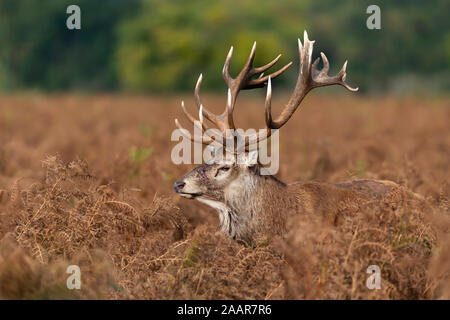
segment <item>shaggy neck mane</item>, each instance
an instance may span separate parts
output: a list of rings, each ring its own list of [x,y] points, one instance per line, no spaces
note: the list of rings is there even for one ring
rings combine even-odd
[[[246,242],[251,242],[255,234],[262,231],[271,225],[274,218],[271,213],[274,207],[279,207],[275,204],[281,200],[280,196],[284,193],[280,190],[277,193],[277,189],[285,189],[286,185],[272,176],[264,176],[249,174],[241,177],[229,185],[224,191],[225,201],[221,202],[199,198],[198,200],[216,209],[219,213],[220,224],[222,231],[229,234],[234,240]],[[267,207],[269,202],[272,207]],[[274,197],[275,194],[278,198]]]

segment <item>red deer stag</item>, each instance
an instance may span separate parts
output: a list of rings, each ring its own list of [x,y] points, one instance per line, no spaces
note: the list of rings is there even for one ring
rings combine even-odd
[[[262,175],[260,171],[261,167],[255,160],[255,152],[250,149],[250,141],[257,142],[269,137],[273,129],[279,129],[290,119],[308,92],[317,87],[340,85],[351,91],[358,91],[346,83],[346,61],[337,75],[328,76],[329,64],[326,54],[320,53],[324,68],[318,69],[319,57],[311,64],[314,41],[309,40],[305,30],[303,44],[298,39],[298,46],[300,58],[300,67],[297,82],[293,93],[278,119],[272,119],[271,108],[271,80],[284,72],[292,63],[269,75],[262,75],[279,60],[279,56],[266,65],[259,67],[252,67],[256,49],[254,44],[247,62],[235,79],[229,75],[229,68],[233,46],[229,51],[223,70],[223,76],[228,88],[228,99],[225,110],[221,115],[213,114],[201,104],[199,93],[202,77],[200,76],[195,89],[195,100],[199,110],[200,122],[187,112],[183,102],[182,108],[188,119],[202,130],[202,138],[188,136],[192,141],[207,144],[218,142],[225,146],[229,138],[230,129],[235,129],[233,113],[238,93],[242,90],[264,87],[267,83],[267,94],[265,104],[265,115],[266,127],[265,133],[242,137],[245,142],[245,150],[235,150],[221,162],[204,164],[193,169],[174,184],[175,192],[188,199],[195,199],[216,209],[219,213],[221,229],[238,242],[252,243],[261,239],[284,234],[286,227],[286,219],[289,214],[314,214],[321,215],[336,224],[342,203],[358,205],[363,200],[379,199],[398,185],[390,181],[368,180],[355,180],[336,184],[313,181],[308,181],[286,184],[269,175]],[[209,136],[205,133],[208,127],[203,121],[203,116],[219,129],[222,135],[220,139]],[[176,118],[176,125],[185,132]]]

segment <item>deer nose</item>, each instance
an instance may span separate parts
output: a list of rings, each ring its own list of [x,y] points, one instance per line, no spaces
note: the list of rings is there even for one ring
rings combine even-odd
[[[177,191],[177,193],[181,191],[185,185],[185,183],[183,182],[175,182],[174,185],[174,189],[176,193]]]

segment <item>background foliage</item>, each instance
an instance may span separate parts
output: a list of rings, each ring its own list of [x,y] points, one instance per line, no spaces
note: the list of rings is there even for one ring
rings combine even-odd
[[[232,69],[235,73],[247,56],[253,41],[257,41],[256,64],[264,63],[279,53],[283,54],[282,63],[297,59],[296,39],[307,29],[312,39],[317,40],[315,54],[325,51],[335,71],[348,59],[349,82],[360,86],[363,92],[448,92],[450,88],[450,23],[448,17],[450,2],[446,0],[422,1],[412,0],[382,1],[281,0],[275,1],[236,0],[224,1],[196,0],[187,1],[177,0],[105,0],[101,1],[85,0],[78,1],[58,0],[0,0],[0,87],[5,89],[78,90],[127,90],[149,92],[171,92],[177,90],[191,90],[200,71],[205,75],[205,88],[215,90],[224,87],[220,70],[230,45],[235,47]],[[79,4],[82,12],[82,29],[78,31],[67,30],[65,23],[67,18],[66,9],[69,4]],[[381,7],[381,30],[366,29],[367,6],[375,3]],[[292,86],[296,76],[297,64],[276,84]]]

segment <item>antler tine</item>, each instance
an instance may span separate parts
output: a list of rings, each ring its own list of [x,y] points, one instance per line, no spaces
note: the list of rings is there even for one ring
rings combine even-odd
[[[229,71],[229,67],[233,51],[233,47],[232,45],[227,55],[223,69],[222,74],[224,79],[226,83],[229,88],[232,86],[233,78],[230,76]]]
[[[177,118],[176,117],[175,122],[176,126],[178,127],[182,135],[186,138],[191,140],[192,142],[197,143],[201,143],[207,145],[208,145],[215,140],[213,139],[208,136],[206,137],[209,139],[203,139],[203,137],[196,137],[186,133],[186,132],[190,132],[188,130],[182,127]]]
[[[254,42],[251,51],[247,60],[243,68],[239,74],[236,78],[232,78],[229,72],[229,67],[233,51],[233,47],[231,47],[226,59],[223,70],[223,76],[225,81],[230,89],[232,89],[232,93],[237,94],[239,90],[244,90],[256,88],[264,86],[270,76],[272,79],[280,75],[291,66],[292,62],[289,63],[279,70],[272,73],[266,76],[263,76],[263,73],[277,63],[281,56],[281,54],[271,61],[265,65],[260,67],[253,67],[253,63],[255,55],[256,49],[256,42]],[[251,76],[262,74],[256,79],[251,79]]]
[[[184,113],[188,119],[189,120],[193,123],[195,122],[195,118],[188,112],[185,106],[184,101],[181,101],[181,106]]]
[[[253,65],[256,49],[256,42],[254,42],[248,58],[243,68],[235,78],[232,78],[229,72],[229,68],[233,51],[233,47],[231,47],[225,61],[224,67],[222,72],[224,79],[227,84],[229,91],[226,108],[224,112],[220,117],[227,128],[234,129],[233,113],[236,100],[240,90],[254,89],[255,88],[263,87],[269,78],[274,78],[280,75],[291,66],[292,62],[289,63],[279,70],[263,77],[263,73],[270,68],[280,59],[281,55],[278,56],[267,64],[260,67],[254,68]],[[252,79],[252,77],[259,74],[261,74],[256,79]]]
[[[269,76],[268,80],[266,97],[265,102],[265,117],[266,127],[269,128],[272,122],[271,107],[272,92],[271,77]]]
[[[201,137],[197,137],[193,135],[188,134],[189,132],[187,129],[183,128],[177,118],[176,117],[175,122],[176,126],[180,129],[181,134],[186,138],[190,140],[195,143],[201,143],[207,145],[209,145],[214,142],[218,143],[225,146],[227,145],[227,141],[222,134],[218,134],[217,137],[215,135],[211,135],[207,132],[202,131],[202,135]],[[194,125],[198,128],[201,129],[202,125],[202,119],[199,121],[194,121]]]
[[[276,64],[282,55],[280,53],[277,57],[265,65],[260,67],[253,68],[251,72],[252,75],[258,74],[259,73],[263,73],[270,68],[275,64]]]
[[[197,143],[209,144],[212,142],[217,142],[225,146],[226,138],[224,134],[226,131],[228,122],[225,121],[232,112],[233,111],[226,111],[230,108],[231,104],[229,103],[224,113],[220,117],[214,114],[205,108],[201,102],[200,95],[200,89],[202,81],[202,74],[200,74],[196,84],[194,93],[195,101],[199,109],[199,122],[187,111],[183,100],[181,104],[182,109],[188,120],[201,130],[202,137],[189,136],[186,132],[188,132],[185,128],[184,129],[176,118],[175,123],[180,130],[183,136],[191,140],[192,142]],[[203,117],[207,118],[210,121],[214,124],[222,131],[222,135],[217,138],[214,136],[212,136],[206,131],[211,128],[203,122]],[[231,56],[232,49],[231,48],[227,59],[229,60]],[[229,67],[225,66],[224,69],[225,70]],[[230,96],[227,100],[231,101]],[[234,129],[234,125],[230,127]]]
[[[196,124],[196,120],[195,119],[187,110],[185,106],[184,101],[182,101],[181,104],[182,109],[187,118],[191,123],[195,125]],[[202,132],[208,130],[209,128],[208,126],[201,121],[202,128]]]
[[[200,97],[200,89],[202,81],[203,76],[200,74],[195,87],[194,95],[195,101],[197,105],[198,109],[202,105]],[[206,118],[213,123],[216,123],[217,121],[217,116],[211,112],[205,107],[203,105],[203,109],[202,113],[205,117]]]
[[[249,71],[252,69],[253,69],[253,63],[255,55],[256,47],[256,40],[253,44],[251,51],[247,60],[241,73],[243,72],[250,73]]]
[[[196,120],[195,119],[187,110],[185,104],[184,106],[184,101],[181,101],[181,108],[187,119],[194,124]],[[202,130],[207,130],[210,128],[207,125],[202,123]]]
[[[298,44],[300,60],[299,73],[295,89],[290,99],[278,118],[272,121],[268,127],[272,129],[278,129],[284,125],[290,118],[296,110],[308,92],[314,88],[323,86],[327,86],[336,84],[341,85],[351,91],[357,91],[359,88],[352,88],[345,82],[347,61],[340,71],[336,76],[328,76],[329,66],[329,62],[325,54],[321,51],[321,56],[323,63],[323,68],[319,71],[317,67],[320,59],[319,57],[311,64],[313,48],[315,41],[309,39],[306,30],[304,33],[303,45],[300,39],[298,39]]]
[[[317,68],[318,62],[318,57],[315,62],[311,68],[313,84],[314,87],[325,86],[336,84],[342,85],[347,89],[354,92],[358,91],[358,88],[353,88],[348,85],[345,81],[346,77],[347,60],[337,75],[333,76],[328,76],[329,66],[329,62],[325,54],[322,52],[320,52],[323,63],[323,68],[319,71]]]
[[[290,62],[277,71],[270,74],[266,76],[262,76],[256,79],[252,79],[249,83],[247,87],[243,89],[251,89],[256,88],[263,87],[267,81],[268,81],[269,77],[273,79],[277,77],[286,71],[292,64],[292,62]]]
[[[258,133],[253,135],[249,135],[241,138],[244,139],[244,151],[248,151],[255,149],[250,147],[256,145],[260,142],[270,137],[272,133],[270,126],[272,122],[271,107],[272,91],[271,78],[269,75],[267,85],[267,90],[265,102],[265,113],[266,131],[262,134]]]
[[[206,133],[206,131],[210,129],[209,126],[204,123],[203,118],[204,112],[204,108],[202,104],[200,104],[199,109],[199,120],[196,120],[187,110],[185,106],[184,101],[182,101],[181,104],[182,109],[188,120],[192,123],[199,129],[201,129],[202,137],[198,137],[188,136],[186,133],[186,129],[182,127],[178,120],[179,119],[175,119],[176,126],[180,129],[182,134],[193,142],[199,142],[205,144],[209,144],[214,141],[218,142],[223,141],[223,136],[220,136],[220,139],[216,139],[216,138]],[[207,139],[203,139],[204,136]]]
[[[309,40],[308,35],[306,29],[304,32],[304,41],[303,46],[300,39],[298,39],[299,50],[300,54],[300,75],[302,75],[304,81],[307,81],[309,78],[311,70],[311,63],[313,48],[315,41],[313,40]]]
[[[223,135],[218,139],[208,134],[205,135],[206,131],[211,128],[203,121],[203,116],[217,126],[218,128],[223,129],[223,124],[221,118],[206,109],[201,102],[199,93],[202,80],[202,74],[200,74],[196,84],[194,96],[195,97],[195,101],[199,109],[199,122],[187,111],[183,100],[181,104],[182,109],[188,120],[201,130],[202,136],[206,136],[206,139],[204,140],[200,138],[190,137],[186,135],[184,129],[180,124],[175,118],[177,127],[181,130],[182,134],[189,139],[194,142],[200,142],[204,144],[208,144],[214,141],[218,142],[225,141]]]
[[[203,105],[200,105],[199,110],[199,121],[202,126],[203,129]]]

